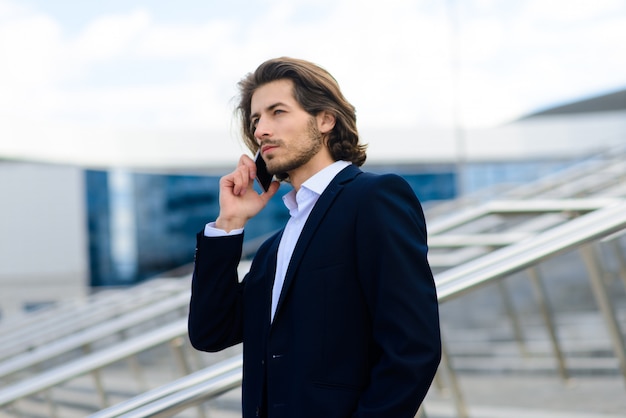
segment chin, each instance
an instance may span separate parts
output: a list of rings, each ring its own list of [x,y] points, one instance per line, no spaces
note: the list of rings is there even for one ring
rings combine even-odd
[[[272,160],[266,161],[266,165],[268,172],[275,175],[281,172],[285,171],[280,163],[280,162],[275,159],[270,159]]]

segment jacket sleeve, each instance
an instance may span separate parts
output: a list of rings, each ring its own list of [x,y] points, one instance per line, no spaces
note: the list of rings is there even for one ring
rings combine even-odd
[[[361,195],[357,220],[358,274],[371,317],[375,363],[372,368],[369,384],[360,399],[354,418],[413,417],[427,393],[436,371],[441,357],[441,349],[437,295],[431,270],[427,260],[427,244],[425,220],[419,201],[405,180],[395,175],[385,175],[377,178]]]
[[[188,332],[191,343],[198,350],[215,352],[236,344],[242,341],[243,327],[243,285],[238,281],[237,267],[240,260],[243,241],[243,234],[223,237],[206,237],[200,232],[197,236],[197,243],[191,293],[188,322]]]

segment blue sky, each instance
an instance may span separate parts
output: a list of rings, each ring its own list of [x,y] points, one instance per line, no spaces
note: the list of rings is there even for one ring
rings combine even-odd
[[[456,113],[462,126],[469,128],[496,126],[543,107],[626,87],[626,2],[621,0],[387,0],[383,2],[356,0],[175,1],[90,1],[0,0],[0,117],[101,126],[123,126],[140,128],[226,131],[232,128],[232,110],[237,81],[265,59],[286,54],[316,61],[336,76],[349,100],[355,105],[361,128],[451,127]]]

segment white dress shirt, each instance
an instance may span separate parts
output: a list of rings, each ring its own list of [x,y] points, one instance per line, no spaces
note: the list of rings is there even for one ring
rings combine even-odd
[[[307,220],[317,200],[338,173],[352,163],[345,161],[337,161],[323,169],[304,182],[298,191],[292,190],[283,197],[284,204],[289,209],[290,217],[285,227],[278,249],[276,271],[272,294],[271,320],[273,320],[289,264],[296,244]],[[215,228],[215,222],[206,225],[204,232],[205,236],[211,237],[242,234],[243,228],[228,232]]]

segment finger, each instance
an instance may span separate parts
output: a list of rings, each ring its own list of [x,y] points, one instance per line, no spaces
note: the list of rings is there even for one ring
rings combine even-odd
[[[232,189],[232,193],[237,196],[241,193],[243,180],[242,177],[242,173],[241,171],[238,167],[230,176],[232,184],[231,189]]]
[[[230,189],[232,190],[235,184],[235,180],[236,172],[232,172],[220,178],[220,188],[225,189]]]
[[[251,175],[251,172],[249,167],[246,163],[246,165],[240,166],[239,168],[241,179],[241,195],[244,195],[248,189],[251,189],[253,183],[254,175]]]
[[[250,179],[254,179],[256,175],[256,165],[253,159],[252,159],[247,155],[243,154],[240,158],[238,167],[246,167],[248,170],[248,175]]]

